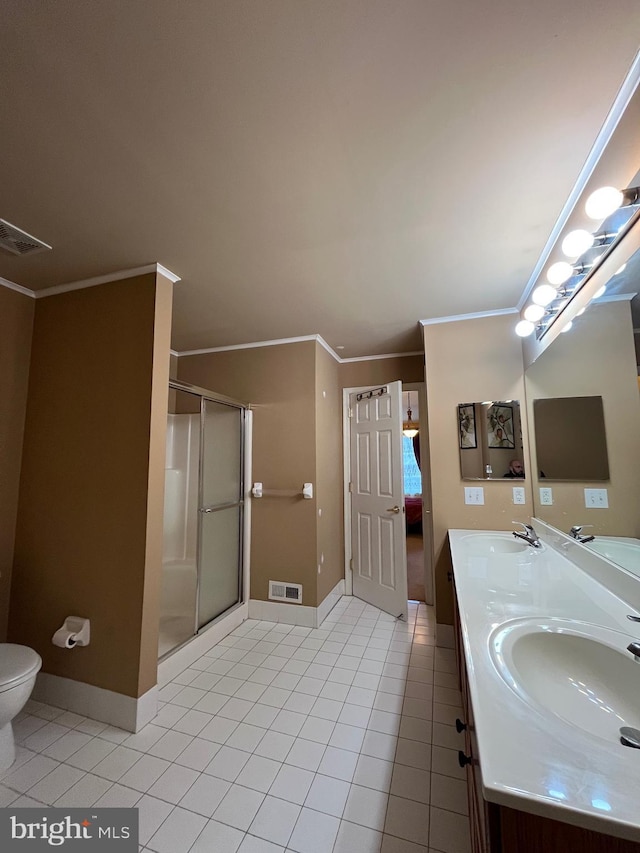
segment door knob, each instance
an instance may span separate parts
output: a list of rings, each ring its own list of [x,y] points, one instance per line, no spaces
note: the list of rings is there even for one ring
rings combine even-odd
[[[387,512],[391,512],[395,514],[398,514],[400,511],[400,507],[396,505],[397,506],[387,509]]]

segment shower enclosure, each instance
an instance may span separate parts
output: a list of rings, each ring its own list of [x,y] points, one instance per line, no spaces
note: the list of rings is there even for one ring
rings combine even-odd
[[[245,405],[184,383],[170,381],[165,486],[162,593],[160,613],[159,658],[185,643],[204,628],[242,602],[244,519],[244,456],[247,409]]]

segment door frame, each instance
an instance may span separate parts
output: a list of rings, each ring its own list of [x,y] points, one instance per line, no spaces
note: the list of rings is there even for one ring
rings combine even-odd
[[[349,399],[351,394],[367,390],[373,386],[368,385],[343,388],[342,416],[343,422],[343,476],[344,554],[345,595],[353,595],[352,546],[351,499],[349,489],[351,469]],[[424,578],[426,604],[434,604],[433,551],[433,521],[431,499],[431,480],[423,466],[421,470],[423,497]],[[426,414],[426,386],[424,382],[408,383],[402,382],[402,391],[417,391],[419,398],[419,413],[420,435],[426,437],[423,443],[421,439],[421,459],[429,460],[430,456],[428,437],[428,420]]]

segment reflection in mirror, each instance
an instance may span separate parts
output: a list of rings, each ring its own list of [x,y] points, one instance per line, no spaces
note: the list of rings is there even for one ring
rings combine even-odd
[[[462,403],[457,406],[461,477],[463,480],[492,479],[521,479],[525,477],[520,414],[520,403],[516,400]]]
[[[587,481],[609,481],[609,470],[602,398],[598,396],[577,396],[533,400],[533,410],[538,477],[548,480]]]
[[[557,337],[552,344],[526,371],[527,420],[532,437],[531,446],[535,515],[566,533],[573,527],[583,526],[579,539],[594,535],[594,539],[583,544],[631,571],[640,572],[640,397],[638,383],[639,350],[636,345],[640,325],[640,299],[636,295],[640,286],[640,250],[608,281],[606,294],[593,302],[582,316],[576,318],[570,331]],[[535,419],[533,401],[560,397],[601,397],[608,448],[609,481],[605,483],[592,473],[592,480],[580,482],[549,482],[551,469],[539,449],[536,412]],[[588,497],[584,490],[591,488],[603,490],[608,506],[587,505]],[[540,504],[540,487],[544,487],[545,496],[551,503]],[[540,469],[546,474],[545,479],[538,476]]]

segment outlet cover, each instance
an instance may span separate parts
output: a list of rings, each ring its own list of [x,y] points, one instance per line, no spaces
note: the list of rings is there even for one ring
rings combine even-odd
[[[464,491],[465,495],[465,504],[470,505],[484,505],[484,491],[483,487],[465,487]]]
[[[585,507],[590,508],[608,508],[608,494],[607,489],[584,489],[585,497]]]
[[[540,502],[541,505],[553,505],[552,488],[549,487],[539,488]]]
[[[513,504],[518,505],[525,505],[525,489],[522,487],[513,487]]]

